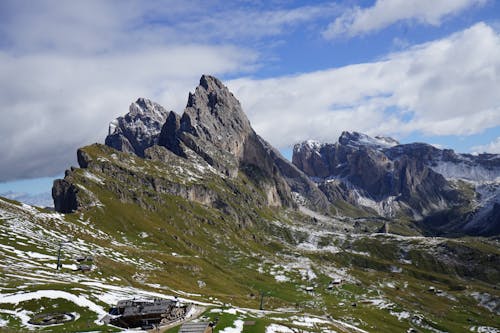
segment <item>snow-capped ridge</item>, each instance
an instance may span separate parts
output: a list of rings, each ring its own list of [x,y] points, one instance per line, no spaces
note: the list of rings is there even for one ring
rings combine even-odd
[[[490,154],[473,155],[456,153],[450,149],[441,149],[425,143],[401,144],[394,139],[378,136],[374,138],[362,133],[344,131],[336,143],[324,143],[320,145],[307,141],[295,146],[292,158],[294,165],[308,175],[327,196],[330,202],[345,201],[361,209],[370,208],[380,216],[390,218],[403,214],[415,220],[424,220],[429,221],[458,207],[470,207],[470,211],[466,214],[459,212],[456,219],[457,228],[465,231],[474,229],[473,234],[481,234],[494,233],[498,222],[496,207],[500,207],[500,193],[494,185],[500,185],[500,157]]]
[[[389,148],[394,146],[399,145],[399,142],[392,138],[380,136],[372,137],[368,135],[362,133],[356,132],[352,132],[344,131],[339,138],[338,141],[340,144],[358,146],[368,146],[380,149],[383,148]]]
[[[303,141],[295,144],[294,146],[294,150],[300,151],[304,149],[313,150],[319,150],[324,144],[321,142],[316,140],[310,139],[309,140]]]
[[[113,120],[109,124],[108,135],[105,141],[107,145],[114,148],[122,151],[134,153],[142,157],[146,148],[158,143],[158,139],[163,125],[170,113],[160,105],[146,98],[139,98],[130,105],[128,113]]]

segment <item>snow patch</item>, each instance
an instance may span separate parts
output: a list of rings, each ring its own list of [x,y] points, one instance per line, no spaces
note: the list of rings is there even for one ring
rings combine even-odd
[[[487,181],[500,181],[500,170],[497,168],[487,169],[482,166],[475,163],[467,163],[467,161],[464,161],[457,163],[446,161],[439,161],[434,164],[429,166],[432,170],[443,175],[446,179],[460,179],[472,181],[476,182]]]
[[[104,184],[104,180],[96,175],[92,173],[87,170],[84,170],[83,175],[86,178],[94,182],[102,185]]]
[[[411,313],[404,311],[400,312],[390,311],[390,314],[393,316],[397,317],[398,320],[401,321],[404,319],[407,319],[411,317]]]
[[[286,326],[281,325],[277,324],[270,324],[270,325],[266,327],[266,329],[265,333],[294,333],[294,330]]]
[[[470,329],[471,332],[484,333],[500,333],[500,330],[496,328],[487,326],[472,326]]]
[[[238,319],[233,323],[234,327],[228,327],[224,328],[222,331],[218,331],[221,333],[240,333],[243,331],[243,327],[244,323],[242,320]]]
[[[72,302],[81,307],[85,307],[96,313],[101,317],[107,313],[102,307],[82,296],[75,295],[68,292],[57,290],[39,290],[34,292],[22,293],[8,294],[4,294],[0,295],[0,304],[17,304],[25,301],[39,299],[43,298],[56,299],[60,298],[68,300]],[[96,323],[100,323],[97,320]]]
[[[317,318],[313,317],[303,316],[294,316],[289,319],[292,319],[294,325],[308,327],[313,327],[317,324],[329,324],[330,322],[324,319]]]

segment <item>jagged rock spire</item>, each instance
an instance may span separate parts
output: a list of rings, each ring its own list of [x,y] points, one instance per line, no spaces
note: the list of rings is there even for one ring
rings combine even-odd
[[[163,123],[164,124],[169,112],[160,105],[145,98],[139,98],[136,102],[132,103],[129,108],[129,112],[125,116],[117,118],[110,123],[108,136],[106,137],[105,144],[118,150],[133,153],[142,157],[144,156],[144,150],[154,144],[158,143],[158,140]]]
[[[150,155],[144,151],[156,144],[164,147],[175,154],[187,159],[196,154],[221,173],[231,178],[237,177],[241,171],[253,179],[258,173],[260,185],[267,194],[268,201],[270,206],[292,205],[291,190],[314,197],[314,205],[325,208],[326,198],[304,174],[287,161],[266,142],[255,133],[238,100],[221,81],[211,75],[202,75],[194,93],[189,93],[188,100],[184,113],[180,116],[173,112],[168,113],[161,107],[155,103],[148,101],[133,103],[130,111],[125,117],[121,117],[112,123],[110,134],[106,139],[106,144],[119,150],[136,154],[142,157]]]
[[[249,121],[242,109],[240,103],[222,82],[213,76],[203,75],[200,80],[200,84],[196,89],[194,93],[189,93],[188,103],[181,120],[181,129],[185,132],[190,133],[202,140],[207,142],[236,156],[240,157],[242,153],[243,144],[246,139],[253,131]]]

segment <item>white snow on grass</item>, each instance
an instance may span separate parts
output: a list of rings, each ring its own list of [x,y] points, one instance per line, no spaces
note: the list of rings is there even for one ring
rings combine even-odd
[[[270,325],[266,327],[266,329],[265,333],[294,333],[294,330],[286,326],[281,325],[277,324],[270,324]]]
[[[328,324],[331,322],[327,320],[314,317],[302,316],[294,316],[289,319],[293,320],[293,324],[298,326],[313,327],[317,324]]]
[[[15,311],[3,309],[0,309],[0,313],[9,314],[7,315],[15,316],[21,320],[23,326],[30,326],[30,324],[28,322],[33,314],[32,312],[24,310],[19,310]],[[2,327],[1,324],[0,327]]]
[[[407,319],[411,317],[411,314],[409,312],[405,311],[400,312],[390,311],[390,314],[393,316],[397,317],[399,321],[404,320],[402,319]]]
[[[88,308],[99,315],[105,315],[107,312],[100,306],[82,296],[75,295],[68,292],[57,290],[39,290],[32,292],[24,293],[4,294],[0,295],[0,304],[17,304],[25,301],[39,299],[43,298],[56,299],[60,298],[68,300],[74,303],[79,306]]]
[[[34,259],[49,260],[56,260],[57,258],[56,256],[52,256],[43,254],[36,252],[28,251],[24,253],[29,257]]]
[[[233,308],[225,310],[222,312],[227,313],[232,315],[236,315],[237,314],[237,310]]]
[[[484,333],[500,333],[500,330],[496,328],[487,326],[472,326],[470,329],[471,332]]]
[[[278,275],[274,275],[276,281],[279,282],[286,282],[290,280],[289,278],[282,274],[276,274]]]
[[[86,178],[90,180],[99,184],[104,184],[104,180],[96,175],[92,173],[87,170],[84,170],[83,175]]]
[[[243,331],[243,327],[244,323],[242,320],[238,319],[239,320],[234,321],[233,326],[224,328],[222,331],[218,331],[221,333],[240,333]]]

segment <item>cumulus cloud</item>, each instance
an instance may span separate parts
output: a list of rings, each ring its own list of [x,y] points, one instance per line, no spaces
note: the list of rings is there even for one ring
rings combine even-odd
[[[351,37],[361,35],[380,30],[400,21],[409,20],[413,20],[419,23],[436,26],[441,24],[442,20],[448,16],[454,15],[467,9],[474,6],[482,6],[487,0],[460,0],[446,1],[424,0],[377,0],[373,7],[361,8],[357,6],[346,11],[332,22],[323,33],[324,38],[331,39],[343,36]]]
[[[0,148],[3,154],[0,164],[0,180],[58,174],[74,160],[76,147],[103,140],[110,120],[127,112],[129,104],[136,98],[142,96],[150,98],[178,112],[182,110],[187,100],[187,92],[195,86],[200,73],[214,73],[223,74],[239,70],[254,61],[254,55],[250,52],[230,47],[190,46],[160,48],[120,55],[112,54],[88,57],[70,57],[52,54],[42,54],[17,57],[0,52],[0,95],[2,119],[0,126],[1,137]]]
[[[306,6],[289,9],[265,10],[240,9],[217,12],[199,18],[195,20],[190,20],[179,22],[174,28],[177,34],[182,31],[184,36],[191,40],[198,37],[205,38],[216,38],[224,40],[236,41],[241,40],[255,40],[267,36],[273,36],[288,33],[300,24],[321,18],[334,16],[339,13],[340,7],[333,4],[319,4],[314,6]],[[203,34],[199,35],[195,34],[203,30]]]
[[[500,125],[500,66],[500,36],[488,25],[480,23],[444,39],[416,46],[402,52],[391,54],[377,62],[352,65],[323,71],[263,80],[243,78],[228,83],[240,99],[258,133],[279,147],[287,147],[295,142],[311,138],[323,141],[335,141],[343,130],[355,130],[374,135],[385,134],[400,137],[415,132],[431,135],[469,135]]]
[[[230,78],[250,75],[260,63],[258,50],[245,47],[241,40],[258,41],[263,38],[285,34],[305,23],[335,12],[335,6],[323,5],[274,10],[252,7],[245,14],[224,1],[169,1],[167,7],[164,1],[88,1],[76,3],[47,0],[34,2],[0,1],[0,126],[1,140],[0,181],[60,174],[74,161],[77,147],[104,139],[109,121],[126,112],[130,103],[138,97],[150,98],[180,113],[185,105],[188,91],[194,88],[202,72]],[[276,145],[285,147],[304,139],[335,140],[343,129],[359,130],[372,134],[402,134],[417,131],[433,134],[470,134],[500,124],[499,99],[500,56],[499,37],[492,28],[484,24],[479,24],[448,38],[411,48],[374,62],[303,74],[264,80],[245,78],[230,81],[229,86],[241,100],[257,132]]]
[[[309,6],[271,10],[248,4],[246,14],[224,1],[179,0],[163,1],[114,0],[106,1],[91,0],[79,2],[49,0],[32,2],[7,0],[0,2],[0,130],[1,135],[0,181],[60,174],[75,160],[76,148],[97,141],[103,141],[110,120],[127,112],[129,104],[138,97],[150,98],[170,109],[181,112],[187,102],[187,92],[195,87],[202,73],[236,76],[253,71],[259,63],[259,50],[249,49],[242,41],[250,38],[254,41],[288,32],[296,26],[311,21],[333,9],[330,5]]]
[[[166,1],[112,0],[106,1],[90,0],[82,2],[76,2],[49,0],[30,2],[4,0],[0,5],[0,35],[8,48],[23,51],[57,50],[61,52],[103,52],[136,49],[146,46],[162,44],[221,43],[243,44],[249,39],[255,41],[265,37],[289,33],[301,24],[313,21],[322,17],[330,17],[339,13],[338,6],[331,4],[321,4],[291,8],[279,7],[272,9],[249,5],[242,11],[241,4],[215,0],[204,1],[198,0],[189,1],[175,0]]]
[[[476,153],[491,153],[500,154],[500,137],[497,137],[497,138],[488,144],[472,147],[471,150],[472,151]]]

